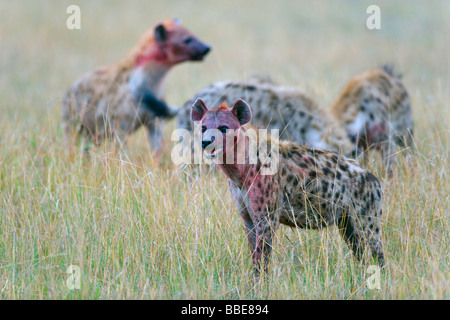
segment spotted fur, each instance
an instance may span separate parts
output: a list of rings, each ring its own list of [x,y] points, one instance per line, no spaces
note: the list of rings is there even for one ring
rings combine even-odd
[[[368,170],[353,160],[328,150],[310,148],[291,141],[279,141],[269,136],[265,138],[257,135],[268,146],[266,150],[272,150],[272,145],[276,144],[279,150],[278,171],[271,175],[262,175],[262,168],[267,167],[268,162],[259,160],[252,164],[247,153],[242,164],[217,162],[219,166],[228,178],[229,188],[243,221],[250,245],[256,278],[263,270],[267,271],[274,233],[280,223],[295,228],[321,229],[335,225],[358,259],[362,258],[364,250],[369,249],[380,265],[385,264],[381,238],[382,190],[379,180]],[[252,115],[251,108],[242,100],[238,100],[231,109],[224,102],[220,107],[208,109],[202,100],[198,98],[192,107],[191,120],[201,122],[203,148],[216,150],[221,140],[223,148],[222,154],[225,159],[228,153],[234,153],[234,159],[237,159],[239,146],[245,146],[244,150],[248,149],[250,141],[245,134],[249,128],[247,124]],[[228,151],[225,140],[230,129],[236,132],[235,145]],[[224,128],[228,129],[220,136],[211,136],[212,129]]]
[[[200,61],[208,52],[210,48],[198,40],[187,30],[176,21],[167,21],[149,30],[126,58],[118,63],[105,67],[100,67],[80,77],[67,91],[63,100],[62,109],[63,126],[67,137],[75,137],[81,133],[97,144],[107,138],[118,138],[122,140],[143,125],[147,128],[149,132],[151,145],[156,152],[160,152],[162,139],[161,128],[164,119],[176,116],[177,109],[169,106],[161,101],[164,92],[163,83],[166,75],[173,66],[184,61]]]
[[[177,118],[177,127],[193,131],[193,125],[189,118],[191,106],[197,98],[203,99],[208,106],[217,106],[224,102],[230,105],[242,97],[252,105],[253,113],[252,123],[262,128],[279,129],[281,138],[290,140],[313,147],[327,149],[340,152],[349,155],[355,152],[355,148],[345,132],[329,115],[326,111],[319,107],[316,102],[296,89],[276,85],[269,79],[258,77],[254,77],[246,81],[231,81],[217,82],[201,90],[191,99],[185,103]]]
[[[330,109],[332,115],[347,132],[348,136],[362,148],[366,149],[373,147],[381,152],[386,169],[392,174],[392,159],[397,145],[413,147],[413,122],[409,95],[401,80],[399,75],[394,74],[392,68],[386,67],[368,71],[358,75],[351,79]]]

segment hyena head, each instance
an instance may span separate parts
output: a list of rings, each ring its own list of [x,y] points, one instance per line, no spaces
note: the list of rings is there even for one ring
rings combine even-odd
[[[221,154],[227,154],[227,146],[233,148],[237,145],[242,137],[242,132],[241,127],[248,123],[251,119],[252,114],[250,107],[245,101],[240,99],[236,101],[232,108],[229,108],[225,102],[216,108],[208,109],[202,99],[198,98],[193,104],[191,110],[191,120],[195,122],[200,120],[201,124],[201,134],[202,148],[206,157],[211,158],[215,158]]]
[[[142,39],[136,49],[136,53],[135,64],[139,66],[144,65],[151,61],[156,61],[171,66],[186,61],[202,61],[211,49],[210,46],[202,42],[189,31],[185,28],[181,26],[178,19],[166,21],[156,26],[147,33]]]

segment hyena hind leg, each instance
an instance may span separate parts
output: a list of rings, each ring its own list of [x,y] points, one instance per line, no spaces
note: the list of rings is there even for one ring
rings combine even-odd
[[[371,237],[369,241],[369,246],[373,257],[377,263],[380,267],[384,267],[385,263],[382,242],[380,237],[379,234]]]
[[[383,168],[388,176],[388,177],[392,177],[393,175],[393,163],[397,163],[396,159],[397,160],[395,156],[396,149],[396,145],[393,140],[392,138],[388,138],[378,146],[379,149],[381,153]]]
[[[352,218],[345,214],[339,221],[338,224],[339,231],[346,242],[352,251],[356,259],[360,261],[362,259],[364,251],[363,244],[359,236],[355,227],[355,224]]]
[[[354,221],[354,219],[345,214],[340,220],[338,224],[339,230],[341,234],[351,249],[356,259],[360,261],[362,260],[366,249],[369,249],[373,257],[379,266],[383,267],[385,263],[380,234],[378,227],[371,224],[372,228],[367,225],[364,229]]]

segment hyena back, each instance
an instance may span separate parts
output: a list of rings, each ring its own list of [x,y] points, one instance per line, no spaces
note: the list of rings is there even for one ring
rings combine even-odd
[[[260,128],[279,129],[281,138],[290,140],[316,148],[322,148],[340,152],[347,155],[351,155],[355,152],[355,148],[345,132],[324,109],[320,108],[316,102],[295,88],[284,87],[276,85],[266,79],[255,78],[244,81],[231,81],[217,82],[201,90],[191,99],[185,103],[177,117],[177,127],[193,131],[193,124],[190,120],[189,116],[192,105],[196,99],[201,98],[208,105],[213,107],[225,102],[229,105],[242,98],[252,105],[253,112],[252,123]]]

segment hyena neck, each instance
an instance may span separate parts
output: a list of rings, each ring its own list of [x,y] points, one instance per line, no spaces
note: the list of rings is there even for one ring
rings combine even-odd
[[[166,76],[170,70],[170,66],[159,63],[154,63],[150,62],[145,65],[138,66],[134,68],[131,72],[129,82],[129,86],[132,92],[137,96],[142,94],[149,90],[158,98],[162,98],[164,91],[164,81]]]
[[[227,157],[226,150],[223,154],[223,163],[218,164],[218,165],[228,178],[234,182],[238,187],[244,187],[252,180],[258,177],[260,174],[258,169],[260,168],[259,159],[257,164],[250,163],[250,159],[248,151],[249,142],[248,137],[244,137],[245,141],[245,155],[242,160],[239,157],[239,152],[243,149],[239,150],[236,146],[232,149],[233,155],[233,163],[227,163]]]

